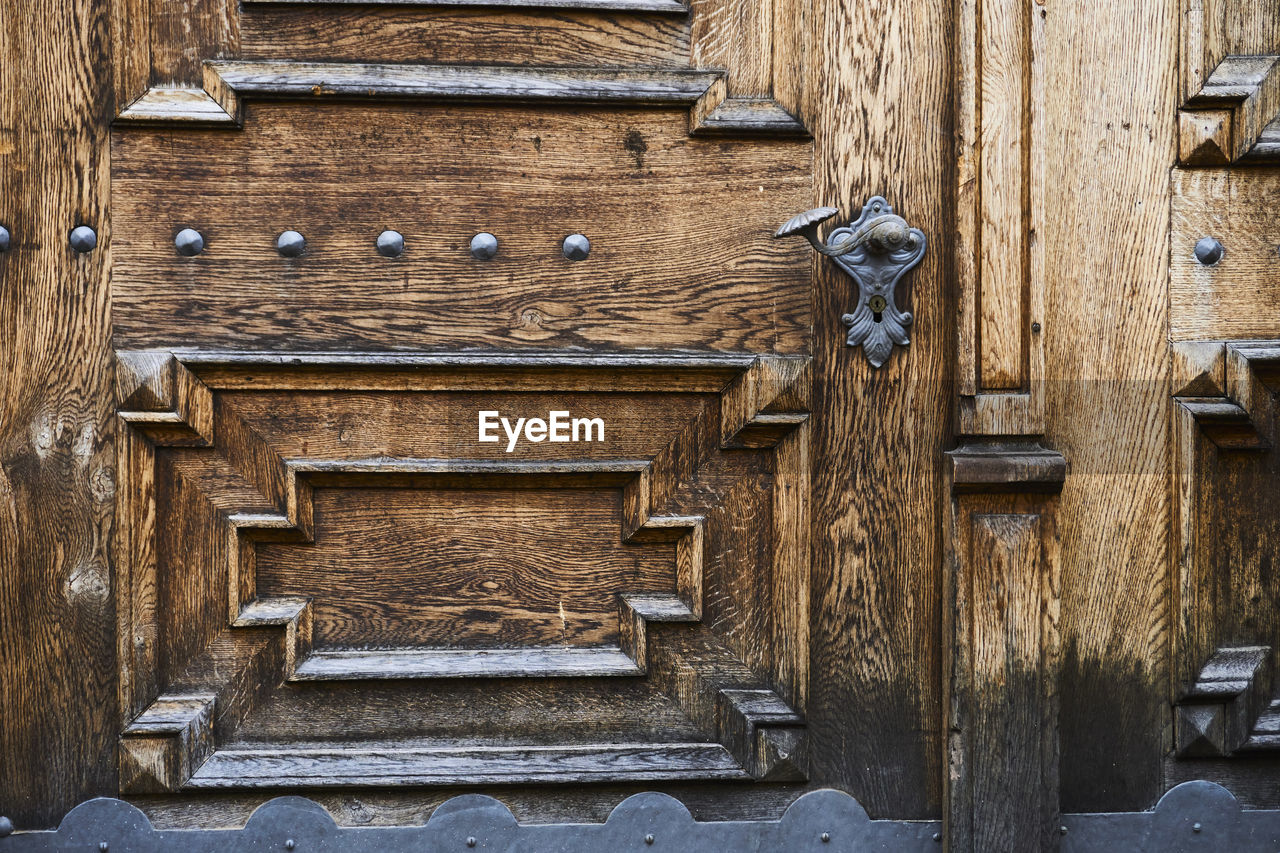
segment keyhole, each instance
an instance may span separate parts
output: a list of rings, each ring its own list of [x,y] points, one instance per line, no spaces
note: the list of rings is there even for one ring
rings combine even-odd
[[[887,300],[881,295],[874,295],[868,301],[868,306],[873,313],[873,318],[876,323],[882,322],[882,313],[887,305]]]

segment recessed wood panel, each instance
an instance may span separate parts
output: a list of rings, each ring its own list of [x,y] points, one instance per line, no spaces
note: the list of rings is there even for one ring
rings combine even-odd
[[[306,595],[312,598],[315,646],[422,644],[439,648],[617,646],[619,634],[618,591],[625,590],[675,593],[674,545],[624,546],[619,490],[383,489],[315,490],[315,545],[263,544],[257,551],[258,589],[260,596]]]
[[[688,138],[688,115],[682,111],[542,110],[495,107],[249,104],[243,131],[128,130],[114,140],[115,340],[124,347],[176,346],[355,349],[572,348],[804,352],[809,341],[808,256],[772,237],[781,210],[804,209],[811,200],[808,144],[774,140],[716,141]],[[202,231],[208,247],[193,259],[176,255],[172,237],[184,226]],[[403,256],[390,260],[375,252],[374,239],[385,228],[401,230],[407,243]],[[285,259],[275,251],[275,237],[286,228],[304,233],[308,249],[300,258]],[[480,230],[498,235],[499,253],[489,262],[471,258],[467,243]],[[560,243],[575,232],[593,241],[589,258],[576,262],[564,259]]]
[[[285,456],[321,456],[333,458],[357,458],[378,455],[427,458],[462,456],[479,459],[578,459],[643,458],[655,455],[669,438],[674,425],[685,423],[713,399],[707,394],[636,393],[622,396],[600,393],[516,393],[501,391],[464,393],[292,392],[276,393],[228,392],[224,398],[233,402],[237,415],[266,438],[273,448]],[[506,417],[512,430],[522,417],[547,420],[551,411],[569,412],[573,418],[603,421],[603,441],[598,430],[591,432],[592,441],[533,443],[522,437],[509,453],[510,435],[500,424],[487,432],[498,441],[479,441],[479,412],[499,412],[494,418]],[[287,413],[288,430],[280,429]]]

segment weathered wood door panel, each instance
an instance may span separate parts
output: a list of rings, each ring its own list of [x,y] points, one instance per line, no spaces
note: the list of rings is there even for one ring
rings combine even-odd
[[[805,780],[804,704],[807,618],[807,358],[796,356],[299,356],[121,351],[122,456],[130,461],[120,498],[129,533],[118,561],[128,594],[120,612],[127,648],[120,786],[132,794],[216,788],[760,779]],[[494,418],[565,417],[558,441],[480,440],[477,413]]]
[[[522,822],[602,821],[627,795],[654,790],[676,795],[699,819],[761,821],[759,834],[727,823],[706,832],[794,849],[856,840],[806,823],[835,815],[864,842],[989,851],[1106,846],[1108,827],[1159,825],[1201,787],[1126,825],[1070,812],[1146,809],[1181,779],[1227,780],[1245,805],[1276,808],[1276,453],[1276,171],[1280,20],[1266,3],[1021,0],[519,0],[422,2],[5,0],[0,46],[0,811],[25,828],[53,826],[75,803],[99,794],[129,799],[161,827],[238,826],[274,795],[304,793],[348,825],[418,823],[459,793],[499,796]],[[848,273],[773,232],[794,213],[833,204],[843,225],[879,196],[928,241],[895,302],[909,317],[882,366],[846,340],[863,295]],[[650,799],[623,809],[618,825],[675,809]]]

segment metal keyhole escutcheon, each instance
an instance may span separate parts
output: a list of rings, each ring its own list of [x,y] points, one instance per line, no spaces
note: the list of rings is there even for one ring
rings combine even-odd
[[[858,300],[852,311],[842,316],[843,324],[848,327],[847,346],[861,346],[872,367],[879,368],[887,361],[895,345],[909,345],[908,327],[914,322],[911,313],[898,309],[896,285],[922,259],[926,249],[926,236],[920,229],[910,227],[902,217],[896,215],[886,199],[877,195],[866,202],[859,217],[847,226],[834,229],[823,242],[818,235],[818,225],[839,214],[837,208],[825,207],[809,210],[792,218],[779,229],[775,237],[802,235],[820,253],[833,259],[858,284]]]

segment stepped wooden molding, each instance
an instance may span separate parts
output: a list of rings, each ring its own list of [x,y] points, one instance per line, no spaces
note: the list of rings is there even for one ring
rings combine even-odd
[[[1280,387],[1280,343],[1266,341],[1236,342],[1192,342],[1174,345],[1175,362],[1184,369],[1176,379],[1183,393],[1175,393],[1174,399],[1184,418],[1195,424],[1199,431],[1217,447],[1224,450],[1264,450],[1272,447],[1272,440],[1265,431],[1275,391]]]
[[[502,66],[461,66],[330,63],[283,61],[216,60],[204,63],[203,89],[164,87],[150,89],[128,106],[117,118],[117,124],[168,124],[235,127],[243,126],[243,101],[332,99],[388,101],[626,106],[655,108],[679,106],[691,108],[690,133],[724,135],[807,136],[807,129],[778,104],[767,98],[728,97],[724,72],[691,70],[521,68]]]
[[[237,126],[240,117],[239,98],[311,96],[296,87],[314,85],[318,94],[365,98],[557,100],[561,103],[662,103],[682,86],[640,66],[693,64],[691,75],[717,81],[697,89],[691,131],[698,134],[742,136],[807,136],[804,124],[794,116],[801,100],[798,70],[784,58],[786,48],[804,54],[811,37],[803,25],[807,4],[790,4],[783,10],[772,0],[544,0],[377,0],[362,10],[366,15],[396,14],[398,26],[431,32],[434,52],[442,53],[440,31],[449,31],[460,66],[405,65],[402,72],[380,70],[385,45],[350,33],[351,29],[369,30],[368,20],[358,20],[329,39],[358,43],[347,65],[326,63],[321,70],[304,62],[291,72],[275,68],[272,82],[262,80],[264,61],[286,64],[299,57],[299,46],[284,47],[288,38],[264,38],[264,33],[311,29],[311,49],[324,41],[325,20],[357,4],[352,1],[197,0],[180,10],[129,0],[113,6],[118,122],[123,125]],[[520,27],[571,40],[588,15],[597,17],[587,26],[612,30],[621,40],[656,39],[636,56],[618,58],[608,40],[584,43],[585,51],[566,55],[559,49],[525,46],[526,55],[511,55],[514,22],[499,15],[521,15]],[[581,71],[544,67],[568,62],[576,66],[634,66],[629,70]],[[494,9],[489,21],[478,21],[467,7]],[[326,60],[343,54],[332,42],[321,47]],[[486,46],[486,27],[507,49]]]
[[[1181,105],[1178,115],[1179,161],[1186,166],[1202,166],[1275,162],[1280,158],[1280,146],[1275,145],[1276,123],[1280,116],[1280,16],[1271,3],[1237,3],[1231,0],[1182,0],[1181,35]]]
[[[151,351],[118,353],[122,459],[129,460],[118,499],[139,533],[121,544],[122,714],[131,721],[121,737],[122,789],[134,793],[276,784],[468,784],[491,781],[715,779],[803,780],[806,757],[803,716],[806,649],[780,645],[807,620],[806,455],[809,376],[807,358],[763,356],[517,356],[231,353]],[[519,647],[347,644],[322,638],[327,612],[314,595],[262,591],[263,547],[315,547],[323,524],[316,494],[326,489],[491,490],[612,490],[619,495],[621,547],[670,546],[674,554],[668,589],[616,589],[616,641],[550,646],[537,642]],[[571,742],[555,747],[396,745],[359,740],[342,745],[297,744],[264,750],[236,743],[237,734],[259,706],[290,683],[419,682],[439,691],[477,679],[590,679],[640,676],[681,709],[707,742],[612,745]],[[291,455],[271,413],[251,414],[274,394],[290,395],[295,417],[305,410],[305,395],[376,395],[533,394],[548,392],[687,395],[691,419],[662,427],[675,433],[623,439],[654,446],[648,457],[607,455],[576,459]],[[734,542],[728,507],[760,500],[760,486],[742,454],[768,452],[764,496],[772,520],[762,564],[735,560],[751,577],[718,576],[710,583],[758,585],[773,608],[769,636],[730,639],[719,632],[736,618],[718,602],[712,624],[704,620],[708,559]],[[165,627],[175,584],[200,593],[177,635]],[[169,578],[177,557],[189,577]],[[322,430],[297,446],[330,440]]]
[[[1175,750],[1179,758],[1223,757],[1249,748],[1255,725],[1265,710],[1273,704],[1273,651],[1269,645],[1218,649],[1198,674],[1194,683],[1187,686],[1176,705]]]
[[[1179,113],[1179,159],[1184,165],[1211,166],[1253,162],[1276,162],[1280,153],[1267,132],[1280,116],[1280,55],[1261,56],[1229,56],[1218,65],[1200,90],[1188,99]]]
[[[1280,475],[1280,457],[1273,451],[1277,441],[1277,394],[1280,390],[1280,341],[1200,341],[1173,343],[1173,439],[1172,472],[1175,518],[1174,576],[1177,580],[1173,702],[1179,706],[1193,685],[1210,679],[1222,650],[1269,646],[1275,641],[1271,627],[1279,617],[1272,603],[1277,593],[1264,543],[1280,523],[1274,502],[1263,499]],[[1202,754],[1210,748],[1201,740],[1208,737],[1224,755],[1239,738],[1218,732],[1221,714],[1202,707],[1186,711],[1188,731],[1182,739],[1189,754]]]
[[[980,3],[964,0],[958,4],[957,98],[957,224],[955,258],[960,288],[957,345],[957,434],[965,436],[1000,435],[1038,435],[1044,432],[1045,241],[1035,239],[1045,228],[1044,199],[1045,21],[1038,7],[1013,0]]]

